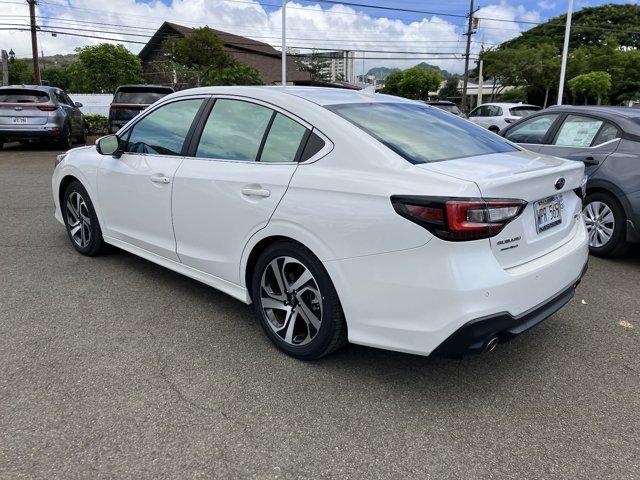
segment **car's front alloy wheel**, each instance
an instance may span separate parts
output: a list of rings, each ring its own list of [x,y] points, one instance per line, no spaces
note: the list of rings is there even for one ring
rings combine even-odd
[[[265,250],[256,263],[252,280],[252,296],[255,312],[268,336],[277,347],[296,358],[311,360],[324,356],[346,343],[346,326],[340,302],[334,287],[326,271],[319,260],[306,248],[294,242],[282,241],[274,244]]]
[[[66,188],[61,207],[68,235],[74,248],[81,254],[89,256],[93,256],[101,252],[104,248],[104,244],[100,226],[90,198],[86,190],[80,182],[74,181]]]

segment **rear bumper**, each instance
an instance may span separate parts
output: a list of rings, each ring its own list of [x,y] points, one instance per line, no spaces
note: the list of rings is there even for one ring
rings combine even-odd
[[[47,124],[48,125],[30,126],[27,128],[13,128],[4,126],[0,127],[0,137],[7,139],[54,139],[60,136],[62,132],[62,128],[53,125]]]
[[[323,262],[338,292],[347,321],[349,341],[357,344],[423,355],[429,355],[466,325],[489,319],[499,319],[482,325],[490,332],[500,332],[505,340],[510,335],[520,333],[553,313],[568,301],[588,259],[588,245],[586,229],[583,222],[578,222],[570,240],[563,245],[539,258],[506,270],[499,264],[490,247],[488,239],[463,243],[447,242],[434,238],[422,247],[383,254]],[[467,347],[476,342],[467,342]]]
[[[500,343],[504,343],[529,330],[551,316],[563,307],[574,297],[576,288],[587,270],[588,263],[585,264],[578,279],[567,288],[543,303],[520,315],[515,316],[505,312],[470,321],[461,327],[435,350],[433,354],[451,357],[460,357],[470,353],[481,353],[492,338],[497,337]]]

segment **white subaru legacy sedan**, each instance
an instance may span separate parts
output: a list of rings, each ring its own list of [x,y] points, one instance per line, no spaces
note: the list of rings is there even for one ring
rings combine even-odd
[[[65,225],[71,244],[81,255],[98,255],[108,243],[207,284],[252,305],[266,334],[279,349],[299,359],[317,359],[349,342],[422,355],[434,353],[452,356],[492,349],[549,317],[571,299],[587,263],[588,243],[580,206],[585,181],[583,164],[529,152],[473,124],[425,104],[394,97],[340,89],[281,87],[208,87],[177,92],[160,100],[113,135],[100,138],[94,147],[79,147],[59,156],[52,181],[56,218]]]

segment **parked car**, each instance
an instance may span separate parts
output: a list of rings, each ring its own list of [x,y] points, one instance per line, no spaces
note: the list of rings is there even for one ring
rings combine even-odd
[[[471,351],[490,350],[545,319],[570,301],[585,269],[588,255],[587,234],[581,212],[581,187],[584,182],[584,164],[532,153],[449,113],[398,97],[329,88],[279,87],[209,87],[178,92],[162,99],[114,134],[99,139],[95,147],[78,148],[60,156],[52,180],[56,219],[65,224],[71,244],[81,255],[96,255],[109,243],[212,286],[252,305],[269,340],[288,354],[303,359],[316,359],[349,342],[412,353],[459,355]]]
[[[158,85],[144,85],[124,85],[117,88],[112,102],[110,105],[108,123],[109,121],[109,131],[115,133],[124,125],[147,107],[163,97],[175,91],[170,87]]]
[[[444,100],[433,100],[431,101],[425,101],[426,104],[436,107],[463,118],[467,118],[464,114],[458,107],[455,103],[450,101]]]
[[[579,161],[585,163],[588,179],[584,213],[589,234],[590,252],[595,255],[606,257],[622,254],[632,242],[640,242],[640,110],[623,107],[579,106],[554,106],[511,125],[501,131],[500,135],[533,151]]]
[[[468,119],[472,122],[497,133],[508,125],[517,121],[525,117],[542,109],[538,106],[519,103],[487,103],[473,109],[468,115]]]
[[[73,102],[63,90],[55,87],[31,85],[0,87],[0,149],[4,142],[13,141],[41,140],[55,142],[65,149],[71,148],[75,139],[83,144],[86,139],[86,128],[83,115],[80,109],[81,103]]]

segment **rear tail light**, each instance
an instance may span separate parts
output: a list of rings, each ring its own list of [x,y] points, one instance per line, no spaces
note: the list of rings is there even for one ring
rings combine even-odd
[[[37,108],[42,111],[55,111],[57,108],[57,106],[50,104],[47,104],[43,105],[38,105]]]
[[[391,201],[396,212],[411,221],[425,228],[440,238],[451,241],[463,241],[487,238],[495,236],[510,222],[521,214],[528,202],[521,200],[499,199],[455,198],[408,196],[392,196]]]

